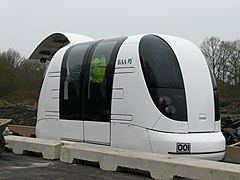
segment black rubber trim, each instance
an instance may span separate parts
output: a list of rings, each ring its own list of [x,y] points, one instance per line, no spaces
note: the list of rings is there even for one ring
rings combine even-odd
[[[175,154],[180,155],[196,155],[200,154],[198,155],[205,154],[213,154],[225,152],[225,150],[223,150],[221,151],[207,152],[168,152],[168,154],[172,154],[177,155]]]

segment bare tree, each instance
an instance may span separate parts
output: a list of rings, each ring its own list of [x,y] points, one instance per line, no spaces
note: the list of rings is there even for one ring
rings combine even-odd
[[[0,53],[0,98],[8,96],[10,94],[17,92],[22,92],[26,91],[30,92],[38,92],[39,90],[40,85],[46,65],[34,60],[27,60],[20,55],[20,53],[12,49],[10,49],[6,52],[4,52]]]
[[[229,83],[233,85],[239,85],[240,83],[240,40],[235,40],[237,41],[232,42],[232,45],[234,49],[233,54],[232,52],[231,57],[228,62],[229,64]]]
[[[5,60],[12,68],[18,68],[22,61],[24,61],[24,60],[23,56],[22,58],[19,52],[13,49],[9,49],[7,50],[9,51],[0,53],[0,55],[4,61]]]
[[[239,60],[239,54],[237,46],[239,46],[239,42],[222,41],[217,37],[212,37],[204,40],[200,47],[209,64],[211,69],[212,69],[214,74],[217,79],[218,80],[227,83],[232,84],[230,83],[235,84],[237,81],[237,75],[238,69],[239,69],[237,65]]]
[[[219,47],[221,42],[219,38],[217,37],[213,37],[205,39],[203,43],[201,44],[200,48],[202,52],[207,60],[210,66],[210,67],[213,71],[215,77],[218,77],[218,73],[217,70],[219,62]]]
[[[231,57],[235,50],[235,47],[233,43],[228,41],[221,41],[219,48],[219,56],[217,69],[218,75],[218,79],[222,81],[222,82],[226,82],[229,81],[229,62],[231,59]]]

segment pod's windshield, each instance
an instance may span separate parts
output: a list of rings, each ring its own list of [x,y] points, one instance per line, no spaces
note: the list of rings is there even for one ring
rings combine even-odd
[[[150,94],[152,99],[154,103],[160,111],[163,114],[169,118],[180,121],[187,121],[187,117],[186,100],[183,80],[180,68],[176,57],[173,51],[170,47],[165,41],[158,37],[153,35],[147,35],[142,38],[140,42],[139,49],[140,58],[145,80]]]

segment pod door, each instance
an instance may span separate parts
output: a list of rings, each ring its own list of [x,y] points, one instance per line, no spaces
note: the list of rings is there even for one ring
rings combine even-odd
[[[87,73],[85,77],[85,85],[84,98],[85,96],[84,105],[84,138],[86,142],[101,144],[110,145],[110,132],[111,124],[110,126],[111,109],[111,105],[112,89],[114,69],[117,54],[120,46],[125,38],[121,38],[117,39],[104,40],[99,42],[92,48],[88,58],[88,62]]]
[[[91,47],[91,43],[83,43],[85,44],[80,44],[70,47],[66,52],[64,56],[61,69],[60,90],[60,102],[59,106],[60,114],[60,121],[59,119],[60,127],[60,136],[61,140],[84,141],[84,129],[83,125],[84,121],[83,122],[84,114],[84,107],[83,105],[84,99],[83,95],[84,91],[84,66],[86,59],[87,54],[87,50]]]
[[[61,75],[60,102],[60,117],[62,124],[60,124],[63,136],[62,139],[70,139],[65,135],[71,135],[71,140],[82,141],[90,143],[99,144],[110,145],[110,129],[111,105],[112,87],[114,67],[118,50],[121,44],[124,39],[118,39],[104,40],[97,42],[78,44],[69,49],[64,58]],[[72,62],[73,67],[67,68],[71,63],[71,58],[76,60],[73,64]],[[71,53],[75,50],[76,51],[75,55],[71,57]],[[73,99],[69,101],[72,97]]]

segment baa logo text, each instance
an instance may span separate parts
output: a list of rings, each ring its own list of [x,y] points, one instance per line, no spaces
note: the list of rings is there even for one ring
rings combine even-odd
[[[133,58],[129,58],[125,59],[118,59],[117,64],[118,65],[123,65],[132,64],[133,60]]]

